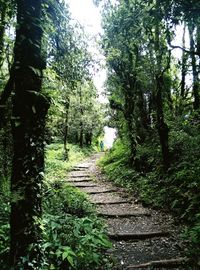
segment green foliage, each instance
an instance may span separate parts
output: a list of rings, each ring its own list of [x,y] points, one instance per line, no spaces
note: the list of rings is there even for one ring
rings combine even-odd
[[[119,139],[118,139],[110,150],[98,163],[103,170],[109,177],[109,179],[113,181],[117,184],[126,187],[132,187],[133,183],[134,183],[134,179],[137,175],[137,172],[136,175],[134,171],[129,165],[129,159],[130,151],[128,148],[128,146]]]
[[[42,242],[38,244],[34,247],[30,247],[30,250],[41,248],[43,257],[42,263],[39,267],[40,270],[59,269],[97,269],[104,267],[103,269],[111,269],[109,260],[106,256],[105,251],[112,246],[105,234],[105,227],[102,221],[96,217],[94,206],[88,201],[87,197],[76,188],[69,186],[66,181],[67,173],[76,163],[90,154],[92,150],[87,148],[80,149],[77,145],[70,145],[69,158],[69,162],[63,161],[63,148],[60,143],[48,145],[46,151],[46,160],[45,181],[43,191],[43,216],[41,220],[34,220],[38,222],[43,235]],[[0,206],[0,264],[5,270],[8,269],[9,243],[9,230],[10,198],[8,181],[3,185],[1,181]],[[25,265],[38,269],[37,261],[33,267],[29,257],[23,257],[19,269],[26,269]]]
[[[48,147],[47,155],[46,182],[44,193],[44,213],[42,225],[44,236],[44,241],[43,248],[46,260],[44,269],[90,269],[88,268],[99,269],[100,266],[104,265],[105,269],[109,269],[109,262],[104,254],[105,250],[112,246],[105,235],[104,226],[101,220],[97,219],[94,213],[94,206],[87,200],[86,196],[77,189],[68,185],[65,181],[66,177],[66,173],[73,164],[85,156],[87,152],[84,151],[76,146],[70,146],[69,165],[66,167],[66,162],[62,160],[62,150],[61,145],[55,144]]]
[[[5,132],[9,130],[7,128],[1,131],[0,134],[0,143],[1,141],[0,149],[0,153],[2,153],[1,157],[0,158],[0,265],[6,265],[6,263],[8,259],[9,252],[10,234],[9,236],[10,227],[8,222],[9,218],[10,210],[10,183],[9,179],[10,175],[11,151],[10,138],[9,136],[5,137]],[[5,269],[7,268],[3,268],[1,269]]]
[[[92,141],[98,137],[102,133],[104,124],[104,109],[103,105],[98,103],[97,96],[97,90],[92,82],[87,82],[79,86],[74,92],[74,94],[70,99],[69,118],[68,122],[69,130],[69,140],[73,142],[77,136],[79,144],[80,142],[80,135],[82,131],[83,137],[83,145],[91,145]]]
[[[187,223],[187,231],[186,236],[190,239],[192,243],[191,251],[194,256],[199,252],[198,246],[200,242],[199,234],[200,232],[199,222],[200,196],[200,163],[199,165],[200,155],[199,149],[200,141],[200,137],[198,131],[198,125],[195,126],[192,119],[183,122],[182,129],[173,129],[170,134],[170,141],[172,164],[169,170],[164,173],[160,161],[160,151],[158,147],[158,143],[154,140],[146,142],[146,144],[138,147],[137,160],[140,165],[138,172],[132,168],[128,162],[128,151],[119,139],[109,153],[101,160],[100,165],[105,173],[108,175],[109,179],[122,186],[126,187],[133,192],[137,193],[144,204],[150,204],[156,207],[166,209],[173,213],[183,222]]]
[[[111,2],[104,0],[95,3],[103,3],[103,24],[104,32],[102,43],[108,69],[108,76],[106,86],[106,91],[109,97],[110,107],[108,111],[108,119],[112,126],[117,129],[120,139],[100,163],[107,176],[116,183],[126,187],[139,194],[141,200],[146,204],[150,204],[156,207],[167,209],[175,214],[179,219],[188,224],[188,236],[195,246],[199,244],[200,174],[200,146],[199,109],[200,105],[199,90],[199,75],[198,62],[199,54],[197,50],[199,42],[199,28],[199,4],[191,0],[196,9],[192,10],[188,1],[157,0],[151,1],[136,0]],[[182,56],[178,60],[173,53],[174,46],[170,43],[176,44],[177,31],[175,28],[178,24],[183,33],[179,47],[186,47],[187,34],[190,41],[190,46],[187,50],[182,52]],[[189,73],[193,79],[192,84],[187,83]]]
[[[62,212],[67,214],[74,215],[81,217],[87,213],[93,212],[93,210],[92,206],[88,201],[84,195],[77,189],[66,184],[65,181],[55,181],[46,189],[45,194],[45,201],[44,205],[46,210],[49,214],[60,213]]]
[[[192,227],[186,228],[184,233],[183,236],[187,241],[189,239],[191,244],[190,245],[189,254],[193,259],[196,265],[200,266],[200,260],[199,256],[200,252],[200,214],[196,215],[196,221]]]
[[[10,210],[9,197],[9,193],[8,186],[6,189],[4,185],[4,188],[1,187],[0,198],[0,265],[3,267],[5,266],[6,267],[1,269],[8,269],[6,268],[9,252],[9,246],[10,238],[9,233],[10,227],[8,222],[9,218]]]
[[[69,160],[64,162],[64,152],[63,147],[61,143],[55,143],[47,146],[46,155],[46,172],[45,176],[48,182],[54,182],[58,180],[66,178],[66,174],[77,162],[81,160],[85,157],[86,157],[93,152],[92,148],[82,148],[81,150],[79,146],[70,144],[69,147]]]
[[[90,266],[94,269],[99,269],[100,266],[108,264],[108,260],[103,260],[103,257],[105,257],[104,251],[111,247],[110,242],[106,238],[102,223],[95,216],[85,217],[80,218],[78,217],[72,216],[63,212],[59,212],[59,214],[53,215],[46,214],[44,217],[45,239],[43,247],[47,262],[49,266],[44,269],[63,269],[69,267],[68,269],[88,269]],[[78,196],[75,191],[73,196]]]

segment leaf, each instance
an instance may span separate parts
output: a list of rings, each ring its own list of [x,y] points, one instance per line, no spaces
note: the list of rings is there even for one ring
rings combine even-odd
[[[72,250],[70,247],[65,247],[64,252],[62,254],[62,260],[63,260],[67,259],[70,264],[70,265],[74,267],[74,260],[73,260],[76,255]]]
[[[44,244],[43,247],[45,249],[53,245],[51,244],[53,243],[48,242]]]
[[[32,109],[33,113],[36,114],[36,109],[34,105],[33,104]]]

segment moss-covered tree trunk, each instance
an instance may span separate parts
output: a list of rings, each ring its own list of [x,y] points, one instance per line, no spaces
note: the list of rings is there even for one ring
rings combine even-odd
[[[80,147],[83,148],[84,140],[83,142],[84,138],[84,129],[82,117],[84,112],[83,111],[83,100],[82,93],[82,89],[80,88],[79,96],[80,100],[80,113],[81,117],[79,127],[80,129],[79,142]]]
[[[156,106],[157,124],[157,128],[159,136],[162,153],[163,162],[163,166],[166,171],[169,168],[170,164],[169,142],[169,129],[166,123],[165,123],[163,107],[162,93],[163,77],[162,79],[161,75],[157,75],[156,78],[156,85],[155,102]]]
[[[160,35],[161,31],[161,18],[156,18],[155,30],[154,47],[156,55],[156,66],[157,70],[155,76],[155,81],[156,83],[154,93],[154,97],[156,110],[157,122],[157,128],[159,136],[161,148],[162,150],[163,166],[166,171],[169,168],[170,164],[169,142],[169,129],[165,121],[163,101],[163,100],[164,78],[163,80],[164,72],[162,66],[162,61],[164,56],[164,52],[162,51]],[[157,0],[156,3],[156,9],[159,15],[159,1]]]
[[[182,61],[181,66],[182,64],[181,71],[181,102],[185,97],[185,92],[186,80],[187,68],[186,64],[187,66],[187,56],[186,52],[182,51]],[[183,33],[182,42],[182,46],[184,49],[186,44],[185,37],[186,29],[186,25],[184,23]]]
[[[195,55],[191,53],[192,75],[193,73],[193,90],[194,102],[193,104],[194,110],[198,110],[200,107],[200,89],[199,74],[197,60]],[[190,49],[191,51],[195,51],[195,42],[194,38],[195,34],[195,27],[193,23],[191,23],[188,25],[190,40]]]
[[[5,23],[6,11],[6,1],[5,3],[1,3],[2,6],[0,8],[0,67],[2,67],[3,63],[3,59],[4,43],[4,39],[5,27],[6,21]]]
[[[68,131],[69,125],[68,127],[69,115],[69,111],[70,101],[69,97],[66,98],[65,107],[65,115],[64,130],[63,142],[64,150],[64,160],[68,160],[69,159],[69,155],[68,153],[69,149],[67,147],[68,135]]]
[[[136,153],[136,134],[134,118],[134,111],[135,105],[133,88],[125,89],[124,87],[125,91],[125,108],[124,113],[127,124],[129,141],[130,143],[130,149],[131,153],[130,160],[131,165],[135,165],[134,164]]]
[[[14,50],[13,78],[14,82],[13,112],[12,119],[12,129],[14,149],[14,154],[12,167],[11,186],[12,195],[10,225],[11,229],[10,264],[14,269],[18,269],[21,262],[21,257],[25,257],[29,264],[23,263],[24,269],[39,269],[34,265],[34,261],[39,264],[40,258],[40,219],[42,212],[41,208],[42,188],[42,177],[44,169],[44,134],[45,118],[49,105],[48,100],[41,94],[42,72],[44,65],[41,56],[41,41],[42,37],[41,18],[41,4],[42,0],[17,0],[17,23],[16,38]]]

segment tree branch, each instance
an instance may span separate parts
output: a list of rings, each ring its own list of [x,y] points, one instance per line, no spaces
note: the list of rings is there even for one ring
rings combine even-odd
[[[172,45],[169,41],[168,44],[172,49],[180,49],[185,52],[191,54],[197,55],[200,56],[200,52],[196,51],[193,51],[186,49],[183,47],[176,45]]]

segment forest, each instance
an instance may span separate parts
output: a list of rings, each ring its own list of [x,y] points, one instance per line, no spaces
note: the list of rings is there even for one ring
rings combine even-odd
[[[105,126],[115,129],[117,136],[111,149],[107,149],[98,162],[98,166],[104,176],[117,187],[122,187],[130,194],[134,194],[143,205],[172,215],[178,224],[182,224],[184,231],[181,236],[188,244],[187,256],[192,262],[192,268],[183,269],[199,269],[200,265],[200,95],[200,2],[195,0],[94,0],[94,5],[101,11],[102,21],[102,31],[95,45],[104,58],[103,64],[96,58],[90,48],[90,38],[80,23],[73,19],[67,0],[0,0],[0,265],[2,270],[93,269],[116,269],[107,251],[112,248],[103,220],[97,216],[95,208],[84,193],[66,183],[67,175],[77,163],[100,151],[99,143],[103,140]],[[98,90],[94,82],[94,75],[101,68],[106,69],[107,77],[104,86],[104,94],[108,101],[104,103],[100,102]]]

